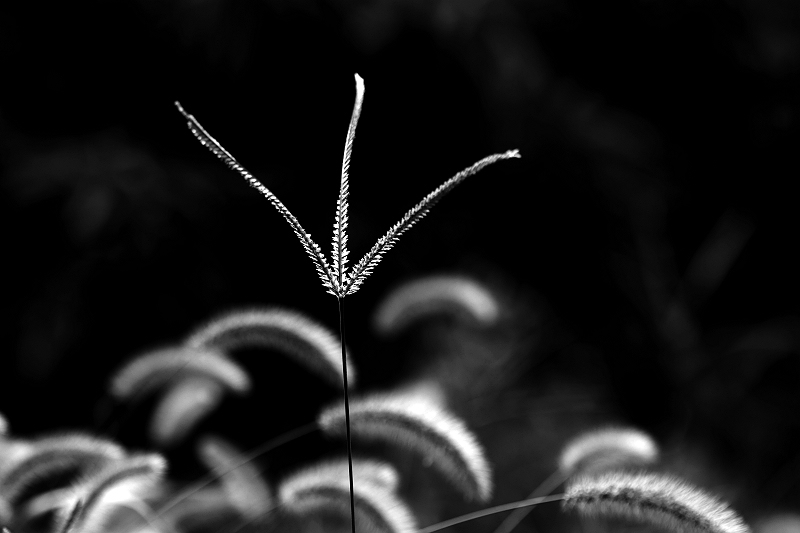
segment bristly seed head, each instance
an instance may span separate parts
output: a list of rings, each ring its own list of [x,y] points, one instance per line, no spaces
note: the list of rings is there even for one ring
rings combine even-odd
[[[581,434],[567,443],[560,454],[558,462],[559,469],[565,477],[588,472],[597,473],[602,470],[618,469],[625,467],[637,467],[657,462],[659,455],[658,446],[649,435],[637,429],[627,428],[608,427],[587,432]]]
[[[461,420],[425,396],[394,394],[375,394],[350,401],[350,421],[352,438],[358,440],[377,440],[404,447],[420,455],[442,474],[469,500],[488,501],[492,492],[491,468],[477,439]],[[345,413],[340,404],[324,409],[317,421],[324,432],[333,435],[345,435]]]
[[[25,443],[18,447],[15,453],[5,455],[0,466],[0,499],[14,506],[32,485],[47,479],[54,479],[69,473],[77,475],[87,475],[114,461],[121,460],[125,455],[125,450],[119,445],[111,441],[83,433],[74,432],[45,436]]]
[[[314,516],[318,514],[332,514],[350,517],[350,490],[346,463],[341,464],[337,462],[320,464],[308,467],[288,477],[281,482],[278,492],[281,505],[284,511],[297,516]],[[394,491],[384,486],[367,472],[366,476],[364,470],[370,470],[374,465],[364,464],[357,460],[353,462],[354,474],[355,522],[357,530],[366,533],[414,533],[417,529],[413,515],[410,510]]]
[[[232,169],[236,171],[253,187],[269,200],[290,225],[314,265],[322,283],[327,292],[341,299],[356,292],[388,251],[396,244],[400,236],[422,219],[443,196],[466,178],[479,172],[482,168],[501,160],[521,157],[518,150],[512,150],[488,156],[463,170],[439,186],[411,209],[380,238],[368,253],[361,258],[351,270],[347,273],[347,262],[348,256],[347,241],[349,178],[350,159],[357,123],[360,117],[364,94],[364,83],[362,78],[356,74],[356,98],[347,134],[333,236],[333,254],[331,266],[319,247],[298,221],[278,198],[249,172],[203,128],[198,121],[177,102],[176,106],[185,119],[190,130],[200,143]]]
[[[407,282],[394,289],[381,303],[374,315],[375,330],[384,335],[396,334],[415,322],[433,315],[454,315],[478,326],[489,326],[495,323],[500,315],[500,304],[490,290],[473,279],[458,275],[431,275]]]
[[[273,307],[271,308],[239,309],[216,317],[190,334],[185,341],[186,345],[203,349],[213,349],[229,352],[240,348],[253,347],[275,349],[289,356],[324,378],[336,386],[342,386],[343,376],[340,354],[341,345],[337,336],[322,324],[299,312],[285,308]],[[348,359],[348,382],[351,387],[355,381],[355,370]]]
[[[153,442],[162,447],[172,447],[183,441],[198,424],[203,419],[216,409],[222,401],[224,394],[224,389],[216,380],[203,376],[190,376],[180,381],[168,391],[160,400],[151,420],[150,429],[150,437]]]
[[[158,454],[145,454],[125,458],[110,464],[82,480],[75,488],[71,505],[62,507],[58,521],[60,525],[57,529],[62,533],[100,533],[109,515],[120,502],[140,501],[144,493],[149,491],[163,478],[166,468],[166,461]]]
[[[711,495],[672,476],[654,473],[613,472],[595,476],[580,476],[567,487],[563,502],[564,509],[574,509],[580,514],[591,517],[625,519],[650,524],[677,533],[749,533],[750,529],[740,517],[724,503]]]

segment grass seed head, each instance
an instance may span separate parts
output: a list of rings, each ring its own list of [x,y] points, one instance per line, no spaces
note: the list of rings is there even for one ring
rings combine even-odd
[[[578,476],[567,488],[563,502],[564,509],[573,509],[583,516],[606,518],[619,518],[653,525],[675,533],[749,533],[750,529],[740,517],[724,503],[708,493],[672,476],[647,472],[611,472],[594,476]]]
[[[110,383],[110,393],[117,398],[124,399],[143,394],[168,382],[178,380],[187,375],[201,375],[213,378],[226,386],[229,390],[242,394],[249,392],[252,383],[246,371],[235,362],[216,349],[202,346],[174,346],[155,350],[136,357],[116,372]]]
[[[659,455],[658,445],[648,434],[633,428],[618,428],[610,427],[582,433],[567,443],[560,455],[558,461],[559,469],[565,477],[592,472],[597,473],[601,471],[633,466],[637,467],[657,462]]]
[[[350,404],[351,433],[354,440],[377,440],[404,447],[420,455],[442,474],[469,500],[489,501],[492,491],[491,468],[477,439],[462,421],[439,404],[431,401],[425,396],[394,394],[376,394],[352,400]],[[317,419],[324,433],[341,436],[345,434],[345,414],[342,406],[337,404],[324,410]]]
[[[249,520],[253,520],[266,516],[274,506],[274,498],[270,489],[255,464],[247,459],[242,452],[237,449],[230,443],[219,437],[205,436],[199,440],[197,447],[198,456],[207,467],[216,473],[232,506],[240,512],[243,517]]]
[[[336,386],[342,386],[341,346],[338,337],[323,325],[303,314],[289,309],[273,307],[271,308],[238,310],[218,316],[196,330],[186,338],[186,344],[192,347],[217,349],[227,352],[240,348],[251,347],[275,349],[293,358],[307,368],[322,376]],[[355,380],[355,372],[348,358],[348,379],[351,387]]]
[[[285,512],[298,516],[336,515],[350,519],[350,500],[349,479],[346,462],[328,462],[306,468],[284,479],[280,485],[278,492],[281,505]],[[354,461],[354,486],[356,530],[365,533],[414,533],[417,529],[414,517],[409,508],[393,491],[383,487],[370,478],[370,474],[363,475],[365,470],[370,470],[374,466],[364,463],[358,464]]]
[[[129,502],[138,502],[162,480],[166,470],[166,462],[161,455],[154,454],[145,454],[129,457],[110,463],[96,472],[83,478],[74,488],[71,504],[63,506],[57,518],[59,525],[57,530],[63,533],[99,533],[104,531],[104,525],[119,505]]]
[[[382,335],[393,335],[399,333],[413,323],[437,315],[452,315],[479,326],[485,327],[496,323],[500,315],[500,304],[488,289],[473,279],[457,275],[437,275],[422,278],[405,283],[393,290],[382,302],[375,313],[373,321],[375,330]]]
[[[200,421],[216,409],[221,402],[224,395],[224,390],[221,384],[214,379],[202,376],[186,377],[170,389],[159,402],[150,423],[150,437],[151,441],[162,447],[172,447],[184,440]]]
[[[31,440],[17,447],[19,452],[5,456],[0,469],[0,497],[12,506],[16,505],[31,487],[41,481],[69,474],[77,476],[86,475],[98,470],[111,462],[122,459],[125,455],[124,449],[119,445],[111,441],[83,433],[73,432],[46,436]]]

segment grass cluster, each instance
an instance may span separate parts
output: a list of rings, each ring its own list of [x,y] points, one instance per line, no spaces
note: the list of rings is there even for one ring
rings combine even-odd
[[[330,261],[287,208],[206,131],[194,117],[178,106],[198,140],[257,189],[287,220],[313,264],[325,290],[338,299],[339,336],[304,312],[277,307],[236,310],[213,318],[174,344],[139,354],[109,377],[109,393],[122,404],[145,412],[149,422],[148,450],[129,450],[107,437],[78,432],[28,438],[13,433],[13,421],[0,420],[0,521],[13,533],[185,533],[263,531],[347,531],[369,533],[430,533],[492,514],[511,512],[496,528],[497,533],[511,532],[535,505],[561,501],[563,510],[593,524],[620,520],[670,531],[700,533],[749,533],[749,527],[730,507],[715,496],[659,469],[659,446],[648,434],[631,427],[594,428],[564,443],[553,474],[532,491],[527,499],[516,502],[494,502],[493,458],[447,396],[434,382],[390,391],[360,391],[355,385],[355,369],[345,345],[344,299],[358,291],[388,251],[453,188],[492,163],[520,157],[516,150],[490,155],[446,180],[401,217],[357,263],[348,267],[348,208],[350,159],[364,96],[364,82],[356,75],[356,99],[346,139]],[[250,395],[254,379],[237,358],[241,351],[255,349],[285,356],[343,392],[341,403],[319,406],[318,420],[253,450],[244,450],[224,437],[201,432],[202,423],[228,395]],[[375,331],[394,336],[418,322],[444,316],[477,332],[492,330],[504,310],[490,288],[463,276],[442,275],[410,281],[388,296],[375,313]],[[339,454],[310,462],[279,477],[267,476],[258,465],[263,455],[310,432],[345,441]],[[476,508],[473,512],[434,523],[424,522],[405,483],[414,470],[428,470],[440,477],[441,487]],[[165,452],[187,443],[193,444],[197,459],[209,475],[189,482],[171,476]]]

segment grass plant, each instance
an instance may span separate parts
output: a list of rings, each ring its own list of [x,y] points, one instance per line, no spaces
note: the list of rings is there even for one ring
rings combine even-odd
[[[395,246],[401,236],[423,218],[442,197],[465,179],[491,164],[501,160],[520,157],[518,150],[490,155],[458,173],[435,189],[412,208],[380,238],[366,254],[348,271],[348,251],[349,168],[357,124],[361,114],[365,90],[364,80],[356,74],[356,98],[347,133],[342,166],[339,195],[337,200],[332,242],[332,256],[330,264],[321,249],[281,201],[249,172],[202,127],[199,122],[176,101],[176,106],[186,119],[189,129],[201,143],[267,198],[289,223],[315,267],[324,288],[338,300],[344,391],[344,400],[348,461],[352,457],[347,366],[345,348],[345,325],[344,298],[356,292],[380,262],[385,254]],[[351,514],[352,532],[355,533],[355,506],[351,464],[350,471]]]
[[[448,191],[489,164],[520,156],[514,150],[486,157],[447,180],[406,213],[354,266],[348,267],[348,208],[350,159],[364,96],[364,81],[356,75],[356,98],[346,139],[330,261],[278,198],[251,175],[178,104],[191,130],[202,143],[264,195],[288,221],[314,265],[325,290],[338,299],[339,337],[303,312],[274,307],[238,309],[213,317],[172,345],[139,354],[110,377],[109,392],[119,401],[141,409],[143,395],[162,393],[150,412],[150,444],[166,455],[172,447],[189,444],[207,475],[189,483],[169,477],[163,454],[126,449],[112,439],[84,433],[64,433],[29,439],[16,436],[0,414],[0,521],[14,533],[237,533],[254,529],[272,532],[357,530],[361,533],[431,533],[500,513],[510,513],[495,533],[510,533],[534,506],[561,501],[562,509],[590,521],[622,520],[677,533],[750,533],[743,519],[717,497],[675,476],[646,469],[659,459],[661,449],[647,433],[629,427],[600,427],[566,440],[552,462],[557,469],[523,500],[494,505],[432,524],[422,525],[407,484],[412,469],[430,466],[466,501],[489,505],[495,491],[490,457],[478,437],[448,404],[447,391],[437,383],[421,380],[388,392],[368,392],[349,398],[355,369],[345,344],[344,298],[355,293],[400,236],[420,220]],[[320,408],[315,422],[294,429],[246,452],[220,436],[206,434],[201,421],[219,406],[224,393],[247,394],[255,388],[247,367],[237,359],[242,350],[277,352],[297,362],[302,368],[344,391],[344,402]],[[389,336],[437,316],[458,317],[483,332],[496,327],[505,309],[493,292],[472,278],[446,274],[417,279],[392,292],[377,309],[375,322],[379,334]],[[282,474],[262,471],[255,459],[313,433],[346,440],[348,453],[316,459]],[[392,463],[406,451],[421,461]]]

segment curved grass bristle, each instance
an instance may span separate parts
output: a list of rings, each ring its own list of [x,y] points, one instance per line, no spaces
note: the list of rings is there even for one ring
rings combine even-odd
[[[322,376],[336,386],[341,387],[343,379],[341,363],[339,338],[326,327],[303,314],[292,310],[282,308],[240,309],[215,318],[191,334],[186,340],[187,345],[198,347],[205,347],[227,351],[248,347],[274,349],[292,357],[307,368]],[[355,382],[355,372],[348,359],[348,376],[350,387]]]
[[[394,335],[404,330],[413,323],[435,316],[452,316],[479,327],[486,327],[496,323],[500,315],[500,304],[492,293],[485,287],[471,278],[457,275],[438,275],[425,277],[405,283],[393,290],[381,303],[374,315],[373,324],[377,333],[384,335]]]
[[[298,516],[335,515],[350,520],[350,494],[347,464],[332,466],[328,463],[309,467],[296,473],[282,481],[278,491],[280,506],[285,512]],[[392,491],[384,488],[373,482],[361,480],[354,472],[355,524],[356,530],[362,533],[412,533],[416,531],[416,523],[410,510],[402,500]]]
[[[209,436],[205,436],[198,442],[197,449],[198,456],[208,468],[216,473],[231,505],[245,518],[249,520],[255,520],[266,516],[275,505],[272,493],[257,467],[252,462],[248,461],[244,454],[222,438]]]
[[[166,470],[166,462],[160,455],[149,454],[129,457],[110,463],[98,471],[86,477],[74,487],[73,498],[74,504],[62,508],[56,519],[60,525],[56,529],[64,533],[102,533],[105,524],[118,506],[127,502],[140,502],[154,486],[160,482]]]
[[[23,496],[39,482],[68,474],[84,475],[100,469],[110,462],[122,459],[125,455],[124,449],[114,442],[82,433],[67,433],[42,437],[29,442],[27,447],[16,454],[15,460],[4,462],[0,471],[0,498],[15,506]]]
[[[160,400],[151,420],[150,429],[150,435],[151,441],[162,447],[171,447],[176,445],[188,435],[200,421],[218,407],[224,397],[224,390],[221,384],[212,378],[200,376],[186,377],[170,389]]]
[[[594,473],[627,467],[638,467],[654,463],[658,460],[659,456],[658,446],[649,435],[637,429],[609,427],[584,433],[569,441],[563,449],[558,460],[558,466],[563,476],[567,477],[581,473]]]
[[[749,533],[750,529],[740,517],[724,503],[713,496],[683,481],[668,475],[645,472],[613,472],[594,476],[581,476],[568,486],[562,503],[565,510],[576,510],[579,514],[590,517],[621,519],[652,525],[676,533]]]
[[[417,453],[428,461],[448,479],[468,500],[489,501],[492,491],[491,468],[477,439],[461,420],[424,396],[393,394],[376,394],[351,401],[350,407],[351,436],[355,440],[377,440],[404,447]],[[327,434],[341,436],[345,434],[345,413],[340,404],[324,409],[317,419],[321,429]]]
[[[249,392],[252,383],[246,371],[219,351],[212,348],[199,346],[176,346],[155,350],[136,357],[116,372],[110,384],[110,393],[118,399],[126,399],[136,395],[142,395],[162,386],[171,381],[181,379],[185,376],[201,375],[211,377],[223,384],[232,391],[242,394]]]

